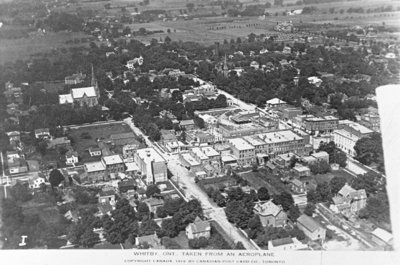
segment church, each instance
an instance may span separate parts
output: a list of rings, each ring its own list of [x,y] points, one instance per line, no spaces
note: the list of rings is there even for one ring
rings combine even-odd
[[[96,80],[94,75],[93,66],[92,67],[92,75],[91,86],[88,87],[76,88],[71,89],[70,93],[66,94],[63,94],[59,95],[59,104],[78,104],[82,107],[86,105],[86,106],[91,107],[98,105],[99,92],[98,89],[97,80]]]

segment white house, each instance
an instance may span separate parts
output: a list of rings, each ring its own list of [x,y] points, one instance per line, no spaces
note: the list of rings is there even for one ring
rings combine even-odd
[[[36,189],[41,187],[39,186],[43,183],[45,183],[45,179],[41,177],[36,177],[30,180],[29,181],[29,187],[32,189]]]
[[[78,153],[75,151],[71,151],[71,150],[67,152],[65,156],[66,156],[66,164],[69,165],[73,165],[77,163],[78,163],[79,159],[78,157]]]

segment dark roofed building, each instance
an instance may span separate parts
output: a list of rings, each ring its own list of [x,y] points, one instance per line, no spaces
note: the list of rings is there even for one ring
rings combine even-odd
[[[302,230],[308,238],[309,238],[314,241],[315,240],[324,240],[326,235],[326,229],[321,226],[320,224],[310,217],[306,215],[302,214],[297,220],[297,224],[298,228]]]

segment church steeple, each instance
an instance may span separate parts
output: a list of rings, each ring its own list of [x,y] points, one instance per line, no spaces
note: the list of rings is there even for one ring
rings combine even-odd
[[[94,72],[94,68],[92,63],[91,66],[91,86],[93,86],[95,90],[97,98],[98,97],[100,96],[100,95],[98,87],[98,85]]]

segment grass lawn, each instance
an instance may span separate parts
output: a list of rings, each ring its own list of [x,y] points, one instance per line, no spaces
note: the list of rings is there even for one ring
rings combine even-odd
[[[314,176],[314,178],[317,182],[319,184],[325,182],[330,182],[331,179],[336,176],[340,177],[344,177],[346,178],[348,183],[352,183],[351,182],[354,178],[355,177],[343,170],[337,170],[339,171],[335,171],[329,172],[325,174],[318,174]]]
[[[171,240],[178,244],[181,248],[182,249],[189,249],[188,241],[189,241],[186,235],[185,231],[181,231],[177,237],[173,238],[171,238]]]
[[[286,187],[285,183],[284,185],[278,177],[273,175],[266,170],[261,169],[257,172],[250,172],[243,174],[239,175],[244,179],[246,179],[249,183],[250,186],[257,190],[261,187],[266,187],[271,195],[279,194],[285,191],[290,193],[290,191],[288,187]]]
[[[96,139],[108,139],[111,134],[116,134],[121,133],[132,132],[128,125],[121,123],[116,124],[109,124],[99,125],[84,127],[79,128],[70,130],[69,135],[72,139],[72,143],[73,147],[78,153],[82,160],[89,160],[90,158],[88,151],[89,147],[97,147]]]
[[[204,188],[206,191],[208,187],[212,187],[214,189],[220,189],[220,187],[227,187],[231,186],[236,185],[236,180],[231,177],[227,176],[223,176],[225,177],[213,178],[209,179],[205,179],[199,180],[200,187],[204,187]]]

